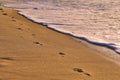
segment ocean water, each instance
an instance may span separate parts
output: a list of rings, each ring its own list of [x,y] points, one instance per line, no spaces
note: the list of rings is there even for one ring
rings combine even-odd
[[[9,7],[19,10],[21,15],[23,15],[35,22],[40,23],[44,25],[46,25],[51,28],[59,31],[65,33],[75,36],[81,39],[85,40],[90,43],[92,43],[98,45],[104,46],[108,48],[113,49],[115,52],[120,53],[120,0],[113,0],[115,1],[109,0],[68,0],[0,0],[5,2],[4,6]]]

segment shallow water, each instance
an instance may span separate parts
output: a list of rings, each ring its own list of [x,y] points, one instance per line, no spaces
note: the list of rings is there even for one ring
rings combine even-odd
[[[116,52],[120,52],[120,1],[118,0],[110,1],[112,0],[106,0],[102,1],[98,0],[91,0],[93,1],[87,0],[7,0],[5,1],[9,1],[5,6],[14,8],[20,11],[19,13],[36,22],[46,24],[44,25],[48,25],[48,27],[53,28],[62,32],[68,33],[74,36],[87,38],[87,41],[91,43],[93,43],[95,42],[104,44],[108,46],[110,46],[110,48],[113,48]]]

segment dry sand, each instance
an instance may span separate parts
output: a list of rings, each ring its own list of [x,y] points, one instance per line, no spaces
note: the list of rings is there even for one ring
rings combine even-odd
[[[3,9],[5,10],[0,10],[0,80],[119,80],[120,78],[120,66],[99,55],[98,51],[93,50],[87,46],[81,41],[77,41],[70,37],[56,32],[48,29],[46,27],[36,24],[17,14],[17,12],[13,10],[9,9]]]

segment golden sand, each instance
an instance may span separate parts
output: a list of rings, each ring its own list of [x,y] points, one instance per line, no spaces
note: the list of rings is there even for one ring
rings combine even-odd
[[[99,55],[100,54],[96,51],[89,48],[81,41],[77,41],[72,38],[69,36],[58,33],[49,29],[44,26],[36,24],[17,14],[17,11],[9,9],[2,9],[4,10],[0,10],[0,80],[119,80],[120,78],[120,66]]]

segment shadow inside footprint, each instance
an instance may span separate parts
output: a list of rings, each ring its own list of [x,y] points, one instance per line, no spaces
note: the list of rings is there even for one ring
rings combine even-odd
[[[0,57],[0,59],[5,60],[15,60],[13,58],[9,57]]]
[[[9,15],[7,13],[3,13],[3,15]]]
[[[64,56],[65,54],[66,53],[60,52],[59,51],[59,55]]]
[[[84,72],[82,69],[78,68],[73,68],[74,71],[82,73],[83,72]]]

